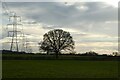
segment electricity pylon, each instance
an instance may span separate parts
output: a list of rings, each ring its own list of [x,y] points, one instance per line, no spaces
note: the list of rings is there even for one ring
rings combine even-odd
[[[19,24],[17,23],[21,22],[21,17],[16,15],[16,13],[13,13],[13,15],[9,17],[9,22],[10,20],[11,24],[7,24],[12,26],[12,31],[8,31],[8,36],[11,37],[12,37],[11,46],[10,44],[10,49],[12,52],[15,46],[17,53],[19,51],[18,42],[18,33],[21,33],[21,31],[18,31],[17,27],[18,29],[18,25],[22,25],[23,24]]]

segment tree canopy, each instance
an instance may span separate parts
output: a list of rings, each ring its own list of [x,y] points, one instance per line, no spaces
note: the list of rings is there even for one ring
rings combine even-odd
[[[45,51],[47,51],[47,53],[52,52],[54,52],[56,54],[56,58],[58,58],[58,54],[60,54],[62,50],[66,51],[66,50],[70,52],[70,53],[74,51],[74,46],[75,44],[72,37],[69,32],[65,31],[64,31],[61,29],[56,29],[49,31],[49,32],[44,34],[43,36],[43,40],[40,47],[42,49]]]

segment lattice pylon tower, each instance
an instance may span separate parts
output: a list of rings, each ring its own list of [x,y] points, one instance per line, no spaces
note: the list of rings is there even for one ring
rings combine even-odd
[[[23,25],[18,23],[22,22],[21,21],[21,17],[16,15],[16,13],[13,13],[13,15],[9,17],[9,22],[10,20],[11,24],[7,24],[12,26],[12,30],[10,31],[8,31],[8,36],[12,38],[10,46],[10,49],[11,51],[16,50],[18,53],[19,51],[18,38],[18,33],[21,33],[21,31],[18,31],[17,27],[18,29],[18,25]],[[15,49],[14,50],[14,48],[15,48]]]

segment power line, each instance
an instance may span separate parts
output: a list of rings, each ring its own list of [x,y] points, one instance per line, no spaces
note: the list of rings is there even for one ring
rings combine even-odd
[[[8,6],[7,2],[4,1],[6,0],[2,1],[2,7],[5,12],[4,13],[9,16],[13,13],[15,12],[13,10],[12,12]]]

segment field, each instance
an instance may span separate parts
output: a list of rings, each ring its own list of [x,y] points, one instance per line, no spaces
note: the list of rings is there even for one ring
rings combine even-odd
[[[116,61],[88,61],[72,60],[3,60],[3,78],[117,78],[118,76],[118,62]]]

